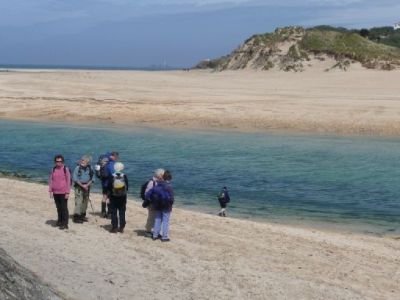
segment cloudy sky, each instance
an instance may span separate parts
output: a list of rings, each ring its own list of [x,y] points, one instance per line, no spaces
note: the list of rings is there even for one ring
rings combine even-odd
[[[277,27],[293,25],[311,26],[324,24],[354,28],[378,26],[390,26],[394,23],[400,21],[400,0],[304,0],[300,1],[288,0],[107,0],[0,0],[0,64],[84,65],[89,66],[132,66],[143,67],[162,64],[165,60],[168,65],[179,67],[191,66],[203,59],[217,57],[228,53],[253,34],[271,31]]]

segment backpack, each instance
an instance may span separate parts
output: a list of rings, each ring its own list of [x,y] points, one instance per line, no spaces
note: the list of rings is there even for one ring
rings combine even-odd
[[[151,202],[155,210],[165,210],[169,209],[172,201],[172,196],[166,184],[162,182],[155,186],[151,194]]]
[[[96,168],[96,177],[98,177],[100,179],[104,179],[108,178],[109,175],[107,169],[107,164],[109,161],[108,155],[107,154],[103,154],[99,156],[96,166],[99,166],[97,167]]]
[[[91,166],[92,165],[87,165],[88,169],[89,167],[89,172],[90,180],[92,180],[94,175],[94,172]],[[79,178],[82,174],[83,167],[80,165],[79,164],[78,174]]]
[[[127,194],[127,188],[125,180],[125,177],[123,173],[115,173],[114,175],[113,173],[112,186],[112,195],[117,197],[126,196]]]
[[[224,203],[228,203],[230,202],[230,198],[227,191],[225,190],[221,190],[217,197],[220,202]]]
[[[148,185],[152,180],[153,182],[153,188],[156,184],[155,181],[152,179],[151,179],[147,181],[143,184],[142,184],[140,192],[140,196],[142,200],[146,200],[145,193]]]

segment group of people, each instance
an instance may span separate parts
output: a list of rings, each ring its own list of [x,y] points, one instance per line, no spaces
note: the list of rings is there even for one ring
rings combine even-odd
[[[50,197],[54,199],[56,205],[58,217],[56,225],[63,230],[68,228],[69,214],[68,207],[68,203],[71,187],[74,187],[75,205],[73,217],[73,222],[80,224],[88,221],[86,214],[88,204],[92,205],[90,198],[90,189],[95,180],[95,175],[100,179],[103,197],[102,196],[101,215],[106,218],[111,217],[111,233],[123,233],[126,223],[125,217],[127,200],[127,195],[129,187],[128,178],[123,172],[125,166],[119,161],[119,153],[114,151],[101,156],[100,155],[94,171],[90,164],[92,158],[88,155],[83,155],[72,172],[66,167],[63,155],[55,155],[54,160],[55,166],[53,167],[49,176],[49,189]],[[170,171],[162,169],[157,169],[152,179],[148,181],[142,186],[141,195],[143,202],[142,206],[148,209],[148,215],[145,227],[145,235],[155,240],[160,239],[164,242],[169,241],[169,222],[174,200],[174,195],[171,183],[172,175]]]

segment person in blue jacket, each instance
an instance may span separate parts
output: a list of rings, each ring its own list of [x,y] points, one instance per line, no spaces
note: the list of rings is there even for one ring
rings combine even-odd
[[[105,175],[106,175],[102,180],[101,182],[103,194],[103,198],[105,198],[105,201],[103,201],[102,206],[102,216],[105,218],[109,218],[111,217],[111,213],[110,202],[108,195],[108,190],[109,184],[112,178],[112,174],[116,173],[115,172],[115,168],[114,167],[115,163],[119,160],[119,153],[115,151],[114,151],[110,153],[109,154],[107,163],[105,167]],[[107,206],[107,213],[106,210],[106,204]]]
[[[162,242],[166,242],[170,241],[169,234],[169,226],[170,216],[172,211],[172,207],[174,202],[174,194],[171,183],[172,177],[170,171],[166,170],[163,175],[163,180],[153,187],[145,194],[147,199],[149,199],[152,206],[155,211],[155,220],[152,239],[156,240],[160,238]],[[162,235],[159,235],[161,231]]]

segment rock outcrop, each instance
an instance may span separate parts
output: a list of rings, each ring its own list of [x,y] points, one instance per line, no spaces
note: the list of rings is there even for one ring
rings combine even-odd
[[[4,250],[0,248],[0,299],[9,300],[16,300],[29,299],[36,300],[53,299],[51,300],[63,299],[60,295],[47,285],[42,282],[36,275],[21,266],[10,257]]]

